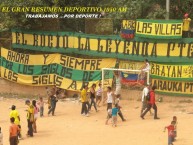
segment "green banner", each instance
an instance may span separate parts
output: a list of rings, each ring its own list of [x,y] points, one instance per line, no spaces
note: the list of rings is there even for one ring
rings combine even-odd
[[[12,47],[37,51],[49,52],[66,53],[72,54],[73,53],[92,56],[100,57],[104,57],[124,59],[136,61],[142,61],[147,58],[149,61],[160,62],[192,62],[193,54],[193,38],[188,39],[168,40],[153,40],[142,38],[137,37],[131,41],[122,39],[117,35],[101,36],[103,35],[92,35],[80,33],[66,32],[50,32],[34,31],[12,30]]]
[[[99,83],[101,80],[101,69],[105,67],[108,68],[114,67],[117,59],[82,59],[60,54],[51,54],[33,55],[15,52],[7,49],[1,48],[1,77],[5,79],[13,82],[27,85],[38,86],[55,85],[60,88],[71,90],[80,90],[85,84],[90,86],[94,83]],[[111,70],[105,74],[105,85],[111,85],[112,83],[113,74]]]
[[[86,81],[86,82],[90,81],[94,81],[101,80],[101,70],[90,71],[82,70],[78,70],[62,66],[63,65],[57,64],[41,65],[26,65],[13,62],[9,61],[2,57],[1,60],[1,66],[7,69],[11,69],[13,72],[26,75],[40,75],[51,74],[55,74],[59,76],[71,79],[77,81]],[[87,75],[91,75],[90,78],[85,76]]]

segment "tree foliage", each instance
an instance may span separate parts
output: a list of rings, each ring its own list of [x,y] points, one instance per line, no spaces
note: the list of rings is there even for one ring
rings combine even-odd
[[[38,20],[36,19],[30,19],[30,20],[25,17],[26,16],[20,13],[15,13],[11,12],[9,13],[0,13],[0,18],[1,22],[5,29],[6,28],[10,28],[8,29],[15,28],[21,28],[19,27],[26,28],[30,28],[34,25],[40,25]],[[42,6],[45,4],[40,0],[35,0],[37,1],[31,0],[5,0],[0,4],[0,8],[4,7],[2,6],[11,7],[20,7],[25,6],[23,7],[34,6]]]
[[[62,6],[60,7],[69,6],[83,6],[112,7],[127,7],[127,11],[122,13],[118,12],[110,13],[106,13],[105,17],[110,18],[114,20],[114,28],[120,28],[120,23],[122,19],[135,19],[139,18],[146,19],[164,19],[166,14],[165,8],[166,6],[166,0],[107,0],[51,0],[1,0],[0,9],[4,6],[12,7],[21,6],[25,7],[40,6],[50,6],[48,7],[57,6]],[[17,13],[4,13],[0,12],[0,29],[8,28],[9,29],[13,28],[34,29],[34,26],[38,26],[39,29],[43,27],[48,26],[47,28],[52,29],[57,22],[60,30],[75,31],[84,31],[85,25],[84,19],[61,19],[57,20],[53,19],[49,20],[37,19],[26,19],[25,14]],[[193,0],[170,0],[170,19],[182,19],[184,14],[187,13],[192,14],[193,10]]]

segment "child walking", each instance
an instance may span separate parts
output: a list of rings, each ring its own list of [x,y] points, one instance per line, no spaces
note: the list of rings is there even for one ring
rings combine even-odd
[[[89,108],[90,111],[93,103],[96,113],[98,111],[96,106],[95,97],[95,92],[96,84],[93,84],[91,88],[90,89],[90,96],[91,102]]]
[[[121,109],[121,107],[119,103],[120,103],[120,95],[116,95],[115,104],[117,104],[118,112],[118,114],[122,120],[122,121],[126,121],[126,120],[123,115]]]
[[[39,109],[36,104],[36,100],[34,100],[33,99],[32,104],[34,107],[34,116],[33,129],[34,133],[37,133],[37,124],[36,124],[38,116]]]
[[[112,126],[115,127],[117,126],[117,117],[118,109],[118,105],[116,103],[114,107],[112,110]]]
[[[110,109],[112,109],[113,98],[113,94],[112,89],[109,85],[109,87],[107,87],[107,110]]]
[[[99,83],[99,87],[96,92],[96,103],[99,108],[100,104],[100,103],[102,99],[102,87],[101,83]]]
[[[0,128],[0,145],[3,145],[3,135],[1,131],[1,126]]]
[[[37,104],[39,105],[40,111],[40,117],[43,117],[44,115],[44,103],[45,103],[43,99],[43,97],[39,97],[39,100]]]
[[[88,101],[87,98],[88,100],[87,95],[88,87],[86,84],[85,87],[84,85],[80,95],[82,104],[81,115],[89,117],[87,116],[89,116],[88,113],[88,109],[86,104],[87,104]]]
[[[165,127],[164,129],[164,133],[167,128],[168,130],[168,145],[173,145],[174,129],[174,125],[175,123],[173,120],[170,125]]]
[[[108,124],[108,122],[111,117],[112,119],[112,107],[110,110],[110,107],[107,111],[107,119],[105,123],[107,126]]]
[[[173,141],[175,141],[175,139],[177,136],[177,117],[175,116],[173,116],[174,126],[174,134]]]
[[[21,131],[20,118],[19,112],[16,110],[16,106],[14,105],[11,106],[10,118],[12,118],[13,116],[14,120],[14,124],[15,122],[16,126],[17,124],[20,129],[20,131],[18,133],[18,139],[22,139]]]
[[[13,116],[12,118],[10,118],[11,125],[9,131],[9,137],[10,145],[18,145],[18,133],[20,129],[19,129],[18,125],[14,124],[15,119],[14,118]]]
[[[55,110],[57,101],[58,103],[57,96],[59,94],[57,91],[56,94],[51,96],[51,107],[48,112],[48,116],[52,111],[52,116],[55,116]]]

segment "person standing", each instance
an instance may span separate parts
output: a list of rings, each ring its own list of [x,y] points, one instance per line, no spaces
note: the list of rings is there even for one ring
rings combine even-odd
[[[173,120],[172,120],[174,124],[174,134],[173,141],[175,141],[177,136],[177,126],[178,122],[177,121],[177,117],[175,116],[173,116]]]
[[[116,88],[114,93],[115,95],[115,100],[116,98],[115,103],[116,105],[117,103],[118,110],[118,114],[122,120],[122,121],[126,121],[123,116],[122,112],[121,111],[121,106],[119,104],[120,99],[121,95],[121,81],[122,77],[121,76],[121,72],[119,71],[115,72],[114,71],[114,75],[116,80]]]
[[[145,72],[145,71],[149,71],[150,69],[150,65],[148,59],[145,59],[144,62],[144,64],[141,68],[141,70]]]
[[[150,99],[147,106],[146,110],[141,114],[141,118],[144,119],[144,117],[148,111],[150,111],[151,108],[155,109],[154,110],[154,119],[161,119],[157,117],[157,107],[155,101],[155,92],[154,92],[156,88],[156,86],[153,86],[150,92]]]
[[[175,129],[174,126],[175,122],[173,120],[170,125],[165,127],[164,129],[164,133],[167,128],[168,130],[168,145],[173,145],[174,129]]]
[[[14,105],[12,105],[10,114],[10,118],[12,118],[13,116],[14,120],[14,124],[18,125],[18,126],[20,129],[20,131],[18,133],[18,139],[22,139],[21,130],[20,119],[20,117],[18,111],[16,110],[16,106]]]
[[[118,110],[118,114],[122,121],[126,121],[126,120],[123,115],[121,110],[120,101],[120,97],[119,94],[116,98],[115,103],[117,106]]]
[[[58,102],[57,98],[58,92],[56,92],[56,94],[51,96],[51,100],[50,98],[51,103],[51,107],[48,112],[48,116],[52,111],[52,116],[56,115],[53,113],[55,113],[56,103]]]
[[[190,26],[191,19],[187,17],[190,15],[187,13],[184,15],[183,24],[183,32],[182,36],[183,38],[187,38],[189,34]]]
[[[115,92],[114,93],[116,97],[119,96],[121,96],[121,72],[119,71],[114,71],[115,81],[115,87],[116,85]]]
[[[45,103],[43,99],[43,97],[39,97],[39,100],[37,104],[39,105],[40,109],[40,117],[43,117],[44,115],[44,103]]]
[[[47,97],[48,102],[47,100],[48,108],[49,110],[51,107],[51,97],[54,91],[53,92],[53,88],[52,90],[48,89],[48,87],[45,87],[48,98]]]
[[[89,109],[90,111],[93,104],[96,112],[98,111],[96,106],[95,97],[95,92],[96,84],[93,84],[90,89],[90,100],[91,98],[90,109]]]
[[[27,111],[26,109],[27,113],[27,117],[28,129],[27,136],[29,136],[33,137],[33,129],[34,115],[34,107],[30,102],[30,100],[26,100],[25,103],[28,107]]]
[[[36,133],[37,133],[37,124],[36,124],[38,116],[39,109],[36,104],[36,100],[34,100],[33,99],[32,104],[34,108],[34,117],[33,128],[33,132]]]
[[[87,101],[87,96],[88,86],[84,85],[86,86],[83,86],[83,89],[82,89],[80,97],[81,99],[82,104],[81,115],[84,115],[88,117],[89,116],[88,113],[88,109],[86,105],[86,104],[88,100]]]
[[[89,100],[90,102],[89,96],[88,89],[87,91],[86,98],[85,98],[87,110],[88,112],[87,111],[88,115],[90,111],[90,105]]]
[[[107,87],[107,110],[112,109],[113,99],[113,94],[112,89],[109,85],[109,87]]]
[[[18,133],[20,129],[19,129],[18,125],[14,124],[15,119],[14,118],[13,116],[12,118],[10,118],[11,125],[9,129],[9,137],[10,145],[18,145]]]
[[[107,118],[105,124],[108,125],[108,122],[111,117],[112,119],[112,109],[108,109],[107,112]]]
[[[97,89],[96,96],[96,103],[99,108],[100,104],[100,103],[102,99],[102,86],[100,82],[99,84],[99,88]]]
[[[145,73],[150,71],[150,65],[148,59],[145,59],[144,61],[144,65],[142,66],[140,70],[142,71],[138,74],[138,81],[141,80],[145,79],[146,75],[147,74]]]
[[[0,128],[0,145],[3,145],[3,134],[1,130],[1,126]]]
[[[114,107],[112,110],[112,126],[115,127],[117,126],[117,118],[118,108],[116,107],[118,107],[116,103]]]
[[[141,114],[141,116],[143,112],[147,107],[148,103],[147,100],[147,96],[149,92],[149,84],[146,84],[142,92],[142,96],[141,99],[142,103]]]

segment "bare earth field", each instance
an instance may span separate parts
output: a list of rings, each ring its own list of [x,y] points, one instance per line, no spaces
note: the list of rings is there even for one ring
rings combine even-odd
[[[172,119],[172,115],[176,115],[178,119],[177,140],[173,143],[176,145],[192,145],[193,143],[192,132],[193,128],[192,124],[193,120],[193,102],[187,103],[179,103],[179,101],[157,103],[158,109],[158,116],[162,119],[158,120],[154,120],[152,116],[148,113],[145,117],[145,120],[142,120],[139,116],[141,104],[139,101],[130,100],[122,100],[122,110],[124,115],[127,120],[126,122],[122,122],[118,117],[118,126],[114,129],[109,122],[109,125],[105,125],[106,115],[106,106],[100,107],[99,109],[100,111],[96,113],[93,108],[89,117],[81,116],[80,114],[81,104],[76,101],[72,101],[58,102],[56,110],[56,116],[47,116],[47,105],[45,105],[45,116],[42,118],[38,118],[37,123],[38,129],[38,133],[34,134],[34,138],[27,138],[26,135],[27,129],[26,112],[24,111],[26,108],[25,103],[24,105],[25,100],[19,99],[9,99],[5,98],[0,101],[0,124],[4,137],[4,145],[9,145],[8,139],[9,129],[9,114],[10,110],[9,108],[12,104],[16,105],[21,117],[22,132],[24,139],[20,141],[19,145],[167,145],[167,132],[163,132],[164,126],[169,125]]]

